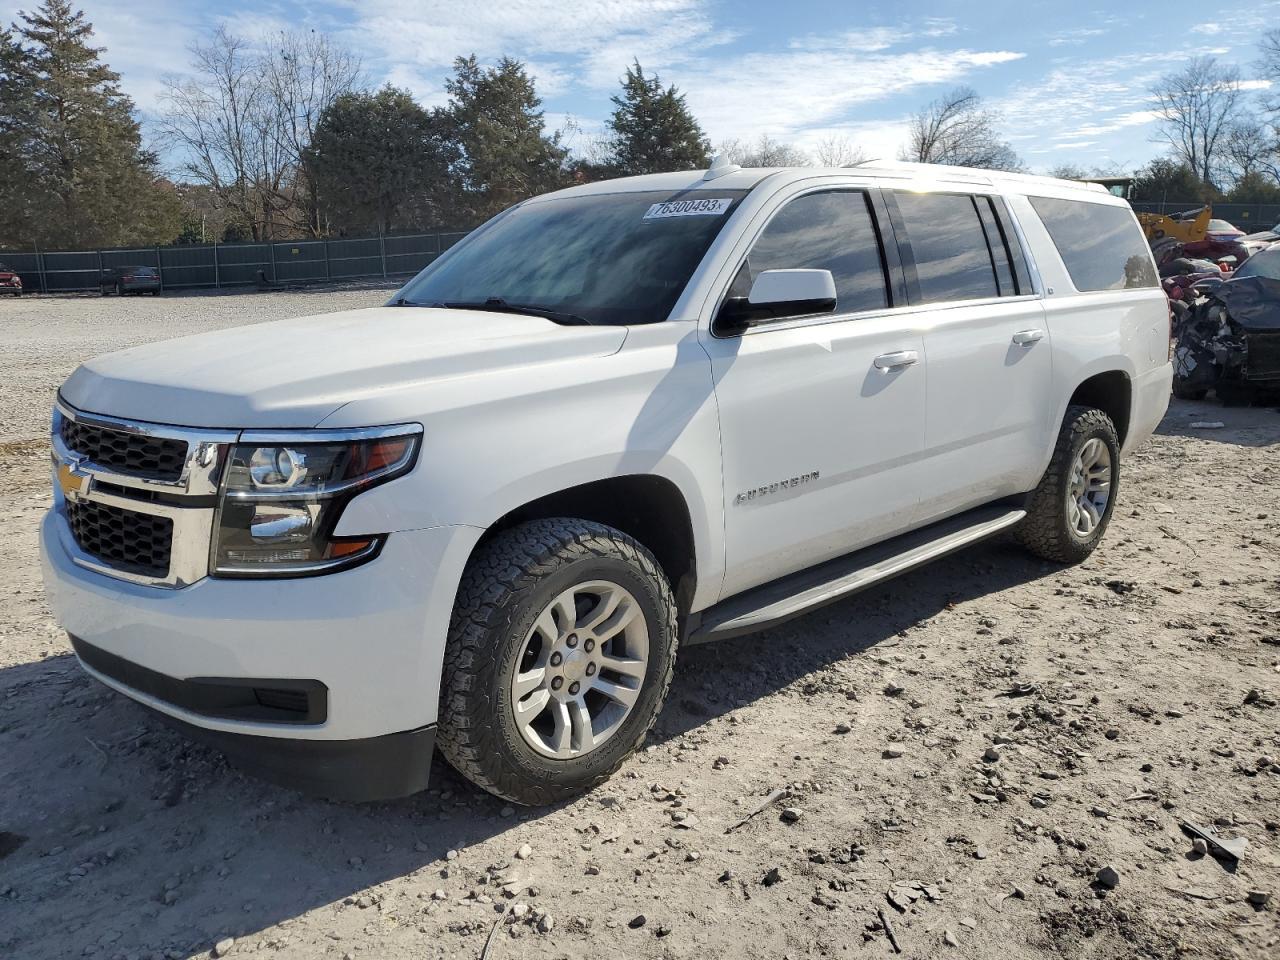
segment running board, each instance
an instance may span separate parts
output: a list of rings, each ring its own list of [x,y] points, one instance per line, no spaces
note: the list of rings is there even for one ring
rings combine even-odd
[[[999,504],[972,510],[755,588],[720,602],[702,613],[684,641],[687,645],[710,642],[766,629],[836,601],[994,535],[1014,525],[1026,515],[1026,511]]]

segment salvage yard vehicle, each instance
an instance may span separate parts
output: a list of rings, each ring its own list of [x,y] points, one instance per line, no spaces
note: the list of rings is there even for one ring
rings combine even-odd
[[[21,296],[23,292],[23,285],[21,276],[5,264],[0,262],[0,294],[7,294],[15,296]]]
[[[1202,400],[1212,389],[1221,401],[1228,404],[1248,404],[1258,397],[1280,392],[1280,242],[1255,253],[1231,278],[1199,290],[1201,295],[1177,314],[1173,395],[1183,399]]]
[[[101,295],[106,296],[113,292],[118,295],[150,293],[158,296],[161,291],[161,280],[158,268],[140,265],[105,268],[100,275],[99,286]]]
[[[766,629],[1006,530],[1042,559],[1078,563],[1098,545],[1116,504],[1122,457],[1146,440],[1165,412],[1170,392],[1169,317],[1151,254],[1129,205],[1096,185],[951,167],[885,163],[841,169],[741,169],[718,160],[708,171],[661,174],[577,186],[520,203],[473,231],[382,306],[228,330],[128,349],[83,363],[62,386],[53,418],[54,502],[40,529],[47,597],[87,672],[221,748],[246,769],[296,787],[347,800],[407,795],[425,787],[434,744],[473,783],[520,804],[544,804],[579,794],[606,779],[646,738],[666,697],[679,647]]]

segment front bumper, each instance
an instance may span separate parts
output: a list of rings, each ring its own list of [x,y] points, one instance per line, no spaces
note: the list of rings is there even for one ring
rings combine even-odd
[[[360,802],[404,797],[423,790],[428,784],[435,737],[435,724],[382,736],[348,740],[321,740],[291,739],[207,729],[156,710],[157,717],[191,737],[224,753],[239,769],[272,783],[335,800]],[[140,685],[190,693],[215,684],[166,677],[117,657],[72,636],[73,648],[88,673],[119,689],[134,690]]]
[[[78,641],[127,665],[104,670],[107,661],[81,656],[83,667],[101,681],[213,742],[249,769],[275,780],[335,797],[372,799],[368,790],[382,782],[409,793],[424,786],[430,751],[415,766],[404,754],[433,740],[444,646],[457,583],[480,530],[459,525],[391,534],[379,558],[360,567],[326,576],[283,581],[206,578],[177,590],[132,583],[75,564],[67,525],[56,509],[48,511],[41,526],[41,551],[46,594],[58,622]],[[324,711],[299,720],[228,708],[225,699],[191,698],[171,692],[198,681],[275,689],[314,683],[324,688]],[[366,763],[392,763],[393,769],[380,780]]]

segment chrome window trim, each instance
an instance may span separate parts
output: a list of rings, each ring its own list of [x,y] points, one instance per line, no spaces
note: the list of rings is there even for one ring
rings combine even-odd
[[[892,316],[909,316],[915,314],[944,310],[1034,301],[1042,299],[1042,295],[1037,293],[1014,296],[985,298],[959,301],[949,301],[933,304],[912,304],[875,310],[854,312],[843,314],[815,314],[765,321],[733,335],[719,337],[723,340],[773,331]]]

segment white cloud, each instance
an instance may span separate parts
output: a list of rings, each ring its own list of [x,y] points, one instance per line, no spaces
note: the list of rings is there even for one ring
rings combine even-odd
[[[1059,32],[1048,39],[1049,46],[1075,46],[1084,44],[1092,38],[1104,35],[1108,32],[1103,28],[1076,28]]]
[[[543,65],[550,83],[574,81],[593,89],[613,87],[633,57],[660,65],[679,62],[701,50],[733,38],[732,30],[715,28],[703,0],[579,0],[570,4],[559,0],[510,0],[500,3],[459,3],[448,0],[340,0],[355,20],[343,36],[373,61],[445,70],[457,56],[474,54],[483,61],[510,54]]]
[[[693,110],[713,141],[730,137],[750,138],[765,133],[780,139],[793,139],[810,130],[850,119],[850,111],[919,87],[958,82],[976,70],[1021,59],[1022,53],[1010,51],[938,50],[929,48],[893,53],[867,53],[856,44],[843,50],[825,43],[815,50],[802,45],[782,52],[759,51],[706,63],[682,72],[679,81]]]
[[[1209,35],[1216,35],[1222,32],[1223,28],[1221,24],[1210,21],[1194,24],[1191,28],[1193,32]]]
[[[179,5],[159,0],[80,0],[74,6],[83,10],[94,29],[93,45],[105,48],[103,59],[112,69],[121,74],[121,86],[133,99],[143,115],[154,113],[158,107],[164,75],[185,71],[189,62],[188,46],[200,35],[190,15]]]

